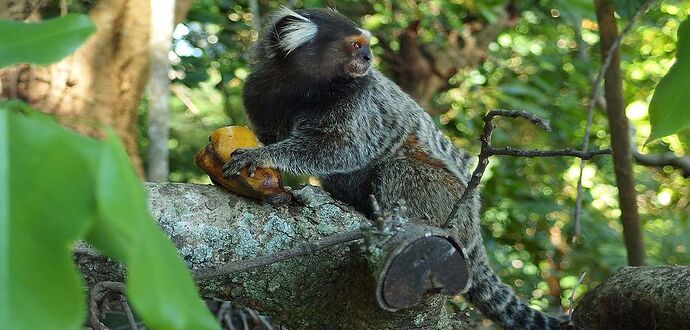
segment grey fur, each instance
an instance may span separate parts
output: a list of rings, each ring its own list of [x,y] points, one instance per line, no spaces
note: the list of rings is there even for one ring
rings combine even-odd
[[[316,67],[326,67],[334,63],[336,68],[357,56],[337,51],[339,44],[318,44],[318,34],[315,41],[294,51],[285,58],[260,56],[245,86],[244,102],[252,127],[265,146],[237,152],[225,168],[227,174],[234,174],[244,167],[271,167],[290,173],[315,175],[322,179],[324,188],[336,198],[344,201],[366,213],[370,213],[368,196],[373,193],[383,208],[389,208],[400,199],[406,199],[410,216],[426,219],[432,225],[442,225],[465,188],[469,178],[470,156],[458,149],[435,127],[431,118],[416,102],[379,71],[372,69],[365,76],[354,78],[334,69],[324,70],[333,74],[325,78],[322,73],[310,73],[295,67],[310,59]],[[466,204],[462,205],[455,235],[466,250],[473,275],[473,283],[465,297],[485,315],[507,329],[559,329],[559,321],[530,308],[516,298],[511,288],[501,282],[489,266],[479,227],[479,197],[476,193]],[[333,11],[307,10],[303,13],[331,31],[346,29],[352,33],[363,33],[350,22]],[[319,48],[332,55],[325,58],[316,55]],[[269,39],[259,42],[260,47],[271,47]]]

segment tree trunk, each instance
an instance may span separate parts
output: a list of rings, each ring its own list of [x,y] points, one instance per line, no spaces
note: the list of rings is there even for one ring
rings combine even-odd
[[[632,167],[632,154],[628,120],[625,114],[625,105],[622,90],[622,83],[620,67],[620,55],[619,48],[615,48],[611,61],[605,76],[605,94],[613,155],[614,168],[619,195],[619,207],[621,211],[621,220],[623,228],[624,240],[628,256],[628,265],[643,265],[645,257],[641,226],[638,212]],[[617,27],[613,9],[609,2],[605,0],[595,0],[597,18],[599,23],[601,40],[600,45],[602,61],[606,58],[608,52],[617,37]]]
[[[576,329],[602,330],[631,329],[690,329],[690,266],[660,266],[658,267],[623,267],[617,273],[600,285],[587,293],[579,302],[573,314],[573,321]]]
[[[138,0],[99,0],[94,4],[89,13],[98,29],[75,53],[59,62],[46,67],[20,65],[0,70],[1,97],[23,99],[37,109],[57,116],[64,125],[91,136],[98,137],[102,131],[101,123],[113,128],[122,141],[139,175],[143,173],[136,141],[136,130],[137,110],[148,76],[149,58],[148,54],[150,2]],[[22,0],[0,4],[0,17],[16,19],[39,19],[40,6],[49,2],[34,0]],[[191,0],[179,0],[175,18],[181,19],[189,8]]]
[[[150,52],[150,67],[148,84],[149,96],[148,127],[148,136],[149,142],[147,156],[147,181],[162,182],[168,181],[169,168],[168,161],[168,150],[167,146],[169,134],[169,110],[170,79],[168,75],[171,66],[167,55],[171,49],[173,27],[174,29],[174,14],[175,0],[151,2],[151,15]]]
[[[387,312],[380,308],[376,299],[376,282],[368,256],[360,240],[330,247],[313,254],[283,261],[244,272],[221,276],[198,283],[203,297],[226,300],[260,311],[292,329],[407,329],[412,328],[435,329],[458,329],[459,321],[445,308],[446,296],[436,294],[428,297],[418,306],[398,312]],[[335,200],[318,188],[309,186],[293,192],[299,205],[274,207],[230,194],[214,186],[185,184],[151,184],[146,185],[150,196],[149,206],[154,217],[177,246],[182,257],[193,270],[206,269],[231,262],[265,256],[305,243],[370,224],[369,220],[348,206]],[[89,286],[101,281],[109,280],[121,281],[124,275],[122,267],[103,257],[76,249],[75,258]]]

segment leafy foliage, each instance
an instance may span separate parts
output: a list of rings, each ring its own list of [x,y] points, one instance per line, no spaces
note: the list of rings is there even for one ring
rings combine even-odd
[[[649,109],[651,129],[651,133],[647,141],[651,141],[661,137],[673,134],[690,125],[690,108],[686,102],[685,97],[690,94],[690,52],[690,19],[686,19],[678,29],[678,47],[676,51],[676,61],[655,89],[654,94],[649,105]]]
[[[9,329],[34,329],[47,327],[65,329],[78,329],[86,317],[85,297],[80,276],[72,261],[72,247],[77,240],[85,239],[111,257],[124,263],[127,268],[127,290],[132,304],[149,327],[163,329],[217,329],[218,325],[198,296],[192,278],[171,242],[162,232],[148,212],[145,193],[122,146],[111,131],[105,141],[94,140],[63,128],[51,118],[18,101],[1,101],[0,106],[0,179],[5,183],[0,191],[0,293],[0,319]],[[63,57],[78,47],[94,29],[90,19],[82,15],[71,15],[60,19],[39,23],[0,22],[0,54],[12,54],[0,60],[4,64],[27,62],[45,64]],[[48,281],[44,276],[43,269],[49,269],[51,276]],[[35,314],[36,305],[41,306],[40,317]],[[23,33],[30,33],[31,38],[19,38]]]
[[[198,297],[190,275],[172,243],[163,234],[148,212],[143,189],[130,164],[124,149],[111,132],[107,141],[96,141],[63,128],[47,115],[41,114],[18,102],[0,103],[0,127],[6,128],[0,142],[5,152],[2,157],[4,163],[2,177],[9,178],[7,188],[12,194],[3,194],[2,204],[7,212],[0,220],[5,229],[1,254],[5,256],[0,273],[4,274],[2,300],[12,303],[2,305],[2,315],[8,315],[11,329],[30,329],[46,327],[78,328],[85,318],[84,294],[79,276],[71,259],[72,244],[82,237],[108,255],[127,265],[127,290],[134,307],[149,327],[165,329],[216,329],[218,325]],[[32,312],[37,303],[45,309],[39,318]],[[51,280],[46,281],[41,269],[51,269]]]
[[[27,23],[15,21],[0,21],[0,67],[6,66],[18,63],[29,63],[43,65],[49,64],[66,56],[71,53],[80,45],[95,31],[96,27],[88,16],[75,14],[70,14],[63,17],[37,22]]]

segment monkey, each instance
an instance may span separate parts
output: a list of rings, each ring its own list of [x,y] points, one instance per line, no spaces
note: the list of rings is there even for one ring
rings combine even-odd
[[[258,167],[268,167],[295,174],[309,174],[320,178],[323,188],[336,198],[371,216],[369,196],[373,195],[383,208],[390,208],[401,199],[406,200],[408,216],[424,219],[436,226],[443,225],[468,184],[471,158],[466,152],[457,148],[435,126],[430,116],[407,94],[388,78],[372,66],[371,33],[358,27],[354,22],[332,9],[313,9],[291,10],[284,7],[274,14],[260,35],[256,45],[253,66],[243,89],[243,102],[250,125],[264,146],[253,149],[238,149],[224,166],[225,176],[235,176],[247,166],[251,175]],[[475,192],[468,201],[461,205],[455,236],[465,249],[473,280],[464,297],[487,317],[506,329],[559,329],[559,320],[531,308],[517,298],[512,289],[501,281],[489,265],[479,226],[480,196]]]

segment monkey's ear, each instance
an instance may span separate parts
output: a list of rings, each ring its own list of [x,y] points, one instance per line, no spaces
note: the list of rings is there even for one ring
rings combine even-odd
[[[286,7],[282,7],[273,15],[263,40],[268,43],[263,47],[272,49],[273,51],[266,54],[270,57],[275,57],[278,53],[282,53],[286,56],[296,49],[310,41],[315,37],[318,31],[318,25],[308,18]]]

